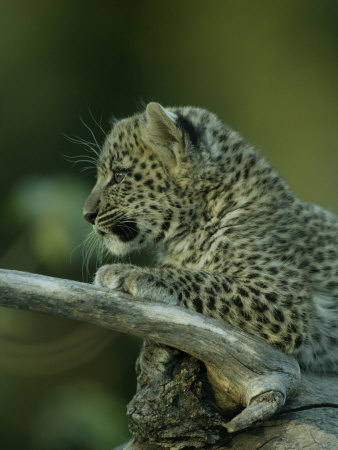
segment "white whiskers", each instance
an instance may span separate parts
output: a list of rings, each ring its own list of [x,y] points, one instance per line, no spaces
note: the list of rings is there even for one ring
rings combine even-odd
[[[72,143],[77,144],[82,146],[88,154],[81,155],[77,156],[69,156],[65,155],[66,159],[72,163],[77,164],[82,163],[89,164],[81,170],[81,172],[92,169],[96,169],[97,163],[101,150],[101,146],[93,130],[84,120],[80,115],[80,121],[85,127],[89,133],[92,140],[88,140],[84,138],[77,136],[71,136],[64,134],[64,137]],[[94,117],[90,109],[88,107],[91,118],[96,126],[103,135],[105,140],[107,134],[104,130],[101,124]]]
[[[79,245],[75,247],[71,254],[70,259],[75,251],[82,247],[82,278],[86,280],[91,276],[91,264],[95,259],[94,271],[96,271],[103,263],[106,257],[110,254],[102,239],[101,240],[93,229],[89,234]]]

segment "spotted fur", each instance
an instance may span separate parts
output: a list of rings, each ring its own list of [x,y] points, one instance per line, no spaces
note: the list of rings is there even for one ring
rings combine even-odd
[[[156,268],[142,268],[131,265],[119,264],[103,266],[96,274],[96,284],[123,290],[137,297],[178,305],[228,322],[264,339],[288,353],[295,353],[303,367],[313,370],[330,372],[338,369],[338,217],[316,205],[301,202],[259,152],[210,112],[194,107],[166,108],[151,102],[145,112],[117,122],[108,136],[99,157],[97,182],[85,205],[84,213],[112,253],[119,255],[154,244],[158,250],[158,263]]]

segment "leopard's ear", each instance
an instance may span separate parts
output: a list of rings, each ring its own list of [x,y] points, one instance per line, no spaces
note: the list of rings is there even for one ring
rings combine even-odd
[[[159,155],[164,162],[169,166],[176,166],[180,163],[185,152],[185,147],[184,136],[181,130],[177,125],[178,116],[174,113],[163,107],[158,103],[151,102],[147,106],[146,110],[147,122],[147,131],[148,137],[153,148]]]

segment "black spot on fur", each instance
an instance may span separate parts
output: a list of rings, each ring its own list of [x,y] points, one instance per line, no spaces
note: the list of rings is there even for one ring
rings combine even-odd
[[[234,297],[233,300],[233,302],[237,307],[242,308],[243,308],[243,303],[241,299],[239,298],[241,297],[236,296],[238,297]]]
[[[276,303],[277,302],[277,298],[276,294],[272,293],[266,293],[265,296],[268,301],[272,303]]]
[[[223,317],[226,317],[228,315],[229,311],[229,306],[225,304],[223,306],[222,304],[221,312]]]
[[[245,289],[241,288],[238,288],[238,293],[243,297],[248,297],[248,293]]]
[[[193,303],[194,307],[197,312],[202,313],[203,311],[203,304],[200,298],[196,297],[198,298],[194,298]]]
[[[283,323],[285,320],[284,313],[283,315],[282,311],[278,310],[274,310],[273,314],[275,319],[279,322]]]
[[[208,299],[208,301],[207,306],[210,311],[213,311],[215,308],[215,298],[213,296],[209,296]]]
[[[299,336],[298,335],[295,341],[295,347],[296,349],[300,347],[302,344],[302,338]]]

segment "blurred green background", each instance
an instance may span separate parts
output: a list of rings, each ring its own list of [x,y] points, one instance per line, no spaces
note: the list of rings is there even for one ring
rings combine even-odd
[[[83,244],[91,229],[82,218],[82,205],[95,179],[95,171],[82,171],[85,165],[71,163],[72,159],[86,154],[86,150],[70,142],[64,135],[92,140],[90,133],[80,118],[93,130],[100,143],[104,137],[95,120],[107,131],[111,116],[123,117],[140,109],[141,105],[153,99],[167,105],[191,104],[212,110],[262,150],[284,176],[295,193],[302,198],[338,212],[338,83],[338,2],[322,0],[210,0],[135,1],[41,0],[0,2],[0,55],[1,217],[0,266],[79,280],[90,280],[98,263],[95,254],[87,258],[88,271],[83,263],[91,244]],[[140,344],[139,340],[91,326],[31,313],[1,308],[0,316],[0,449],[32,449],[99,450],[108,449],[129,438],[124,407],[135,391],[134,363]]]

